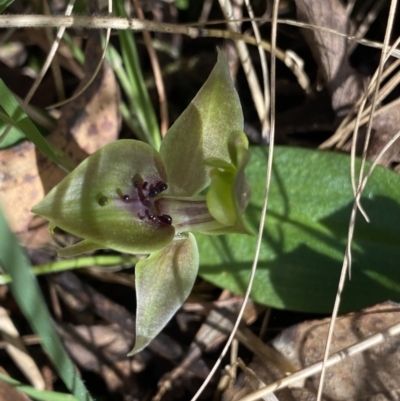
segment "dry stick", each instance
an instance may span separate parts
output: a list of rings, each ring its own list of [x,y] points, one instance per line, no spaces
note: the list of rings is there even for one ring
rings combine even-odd
[[[343,349],[331,355],[327,363],[327,368],[340,362],[344,359],[355,355],[381,343],[390,337],[400,334],[400,323],[398,323],[377,334],[373,335],[362,341],[356,344]],[[266,395],[281,389],[286,388],[300,381],[319,373],[321,371],[323,362],[320,362],[309,366],[301,370],[263,388],[255,391],[240,399],[239,401],[254,401],[259,399]]]
[[[168,100],[165,92],[165,88],[158,57],[153,45],[150,33],[147,31],[143,31],[142,33],[144,41],[150,60],[154,76],[155,84],[157,91],[159,99],[160,111],[160,131],[162,136],[164,137],[169,127],[168,106]],[[144,15],[142,9],[139,4],[138,0],[132,0],[135,11],[139,18],[139,19],[144,20]]]
[[[255,72],[252,60],[246,44],[243,40],[235,40],[235,45],[249,86],[254,104],[262,126],[263,128],[266,120],[266,110],[264,106],[264,102],[262,93],[257,76]],[[240,31],[239,27],[235,21],[232,22],[233,18],[233,12],[230,0],[219,0],[219,3],[227,22],[228,27],[232,32],[239,33]]]
[[[323,368],[322,368],[317,396],[317,401],[321,401],[326,369],[326,365],[329,355],[329,351],[332,340],[335,323],[341,301],[341,297],[344,287],[347,271],[351,272],[351,246],[354,233],[356,214],[360,202],[359,202],[363,188],[360,183],[355,198],[349,223],[348,240],[339,282],[333,310],[329,327],[326,346],[323,361]],[[384,44],[377,77],[377,83],[372,104],[371,113],[371,118],[368,127],[366,142],[366,146],[364,147],[363,158],[360,173],[360,182],[362,177],[364,168],[368,143],[372,125],[372,119],[375,108],[378,91],[378,86],[379,80],[382,74],[387,49],[389,42],[390,34],[393,23],[394,13],[396,8],[397,0],[392,0],[390,9],[388,22],[384,40]]]
[[[272,167],[274,147],[275,127],[275,87],[276,65],[276,51],[277,21],[279,0],[274,0],[273,11],[273,18],[271,30],[271,84],[270,89],[271,93],[270,97],[271,101],[271,112],[270,116],[271,120],[270,129],[270,143],[268,155],[268,161],[266,179],[265,185],[266,189],[260,220],[256,248],[249,279],[244,298],[234,326],[226,344],[217,360],[206,379],[190,401],[196,401],[203,391],[220,365],[223,358],[226,354],[234,338],[240,324],[246,305],[248,301],[254,280],[260,253],[264,228],[268,206],[269,193],[272,173]]]
[[[0,28],[19,27],[19,28],[30,27],[36,28],[43,27],[70,27],[100,29],[128,29],[136,31],[146,30],[157,32],[186,35],[192,38],[205,37],[212,37],[236,40],[242,40],[246,43],[257,46],[257,40],[251,36],[233,32],[221,30],[196,28],[188,26],[162,23],[146,20],[142,20],[111,17],[77,16],[67,16],[20,15],[0,15]],[[276,57],[280,59],[292,72],[296,77],[301,87],[306,91],[309,89],[309,80],[302,67],[298,61],[298,57],[293,57],[293,52],[286,51],[276,48]],[[271,44],[262,40],[261,45],[266,51],[271,52]],[[286,20],[281,20],[285,23],[290,22],[290,24],[312,29],[312,27],[305,26],[294,21]],[[379,47],[379,44],[374,44],[370,46]],[[262,22],[266,19],[255,19]]]
[[[269,83],[268,80],[268,70],[265,52],[261,45],[262,38],[257,24],[254,20],[255,16],[251,5],[250,0],[245,0],[246,7],[250,17],[252,26],[257,42],[257,47],[259,52],[262,70],[263,81],[264,107],[263,120],[261,120],[262,132],[262,136],[265,142],[269,142],[269,128],[268,114],[270,103],[268,92]]]
[[[145,30],[156,32],[173,33],[186,35],[192,38],[205,37],[215,37],[236,40],[241,40],[253,45],[257,45],[257,41],[252,36],[228,32],[223,30],[196,28],[199,24],[191,23],[190,26],[162,23],[146,20],[139,20],[130,18],[85,16],[65,16],[55,15],[51,16],[37,15],[0,15],[0,28],[19,28],[62,27],[68,27],[96,29],[126,29],[138,31]],[[276,23],[294,26],[305,29],[317,30],[330,33],[344,37],[347,39],[372,48],[382,49],[381,43],[364,39],[360,39],[353,35],[339,32],[333,29],[314,25],[288,19],[278,19]],[[290,56],[277,48],[276,56],[283,59]],[[262,45],[265,50],[270,51],[271,47],[270,43],[263,41]],[[267,18],[255,18],[254,21],[267,22],[272,22]],[[225,20],[208,22],[207,25],[225,23]],[[400,49],[393,52],[393,57],[400,58]],[[289,68],[293,67],[293,63],[289,62],[285,65]],[[250,21],[249,17],[241,20],[243,22]]]

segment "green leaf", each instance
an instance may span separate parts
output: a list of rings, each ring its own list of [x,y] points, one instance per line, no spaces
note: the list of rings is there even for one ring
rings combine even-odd
[[[0,0],[0,13],[2,12],[10,5],[15,1],[13,0]]]
[[[31,327],[40,338],[43,347],[53,365],[68,388],[79,401],[90,401],[92,400],[67,354],[54,327],[40,288],[36,279],[31,272],[31,266],[24,252],[18,243],[18,241],[10,230],[4,217],[0,209],[0,264],[6,273],[11,277],[12,281],[9,285],[13,296]]]
[[[332,309],[346,244],[348,226],[353,200],[349,169],[350,161],[348,156],[334,153],[277,147],[275,153],[268,214],[258,269],[251,297],[258,302],[274,307],[300,311],[329,313]],[[400,175],[377,166],[363,194],[362,203],[372,223],[367,223],[359,216],[356,223],[351,281],[347,281],[342,299],[342,311],[356,310],[389,299],[400,302]],[[231,235],[212,237],[196,234],[201,258],[200,275],[214,284],[243,294],[247,286],[257,238],[241,235]],[[254,231],[258,228],[264,193],[264,187],[267,158],[267,149],[253,148],[250,162],[246,172],[252,187],[253,196],[245,216]]]
[[[178,196],[194,196],[208,186],[210,181],[209,174],[211,167],[204,164],[205,160],[209,158],[218,158],[230,163],[228,147],[228,140],[233,131],[243,131],[243,117],[239,99],[231,79],[228,66],[223,54],[219,51],[217,63],[206,82],[186,109],[168,131],[161,144],[160,152],[166,166],[171,195]]]
[[[133,140],[119,140],[104,147],[87,158],[72,172],[59,183],[32,211],[48,219],[51,224],[86,240],[60,252],[66,257],[92,249],[109,248],[128,253],[149,253],[163,248],[173,240],[175,229],[169,224],[165,224],[156,219],[150,220],[149,216],[154,214],[152,199],[140,199],[142,192],[146,192],[158,183],[166,181],[166,174],[160,155],[148,144]],[[142,191],[142,184],[147,188]]]
[[[13,125],[19,128],[26,136],[29,139],[35,144],[38,149],[58,165],[65,171],[69,171],[72,166],[63,161],[61,161],[55,151],[47,141],[43,137],[36,127],[22,109],[13,95],[1,79],[0,80],[0,106],[4,109],[7,114],[13,121]]]
[[[150,255],[147,259],[138,262],[135,269],[135,283],[137,298],[136,342],[134,348],[129,355],[137,353],[150,343],[153,338],[161,331],[187,298],[192,288],[197,275],[199,263],[199,256],[196,241],[192,234],[188,232],[188,236],[182,234],[181,239],[176,239],[166,248]]]
[[[31,386],[26,385],[0,372],[0,380],[1,380],[17,388],[21,392],[36,400],[43,401],[78,401],[78,399],[69,394],[62,393],[53,391],[39,390]]]
[[[3,109],[0,112],[0,149],[4,149],[15,145],[21,141],[26,139],[25,134],[21,130],[11,124],[14,122],[8,116],[4,114]],[[5,137],[1,136],[4,133],[8,126],[9,123],[11,126]]]

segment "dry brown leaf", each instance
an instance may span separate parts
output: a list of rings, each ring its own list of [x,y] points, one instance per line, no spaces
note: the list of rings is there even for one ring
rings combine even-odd
[[[119,97],[119,89],[113,72],[108,65],[104,64],[96,79],[82,95],[62,108],[62,113],[56,130],[48,136],[47,140],[64,153],[75,165],[79,163],[89,154],[117,139],[120,126]],[[30,210],[52,188],[64,177],[65,173],[46,157],[36,150],[32,143],[25,141],[17,146],[1,151],[0,180],[0,199],[11,228],[15,233],[23,233],[27,231],[33,216]],[[100,42],[97,33],[92,33],[92,37],[88,40],[85,70],[86,74],[86,80],[82,81],[81,86],[89,79],[97,65],[98,58],[93,54],[101,52]]]
[[[360,77],[351,67],[348,61],[347,51],[348,43],[346,38],[325,31],[314,29],[302,29],[301,31],[312,51],[314,58],[318,65],[323,79],[332,97],[332,108],[339,117],[346,113],[348,108],[352,106],[362,93],[362,82]],[[350,21],[343,4],[340,0],[295,0],[299,20],[314,25],[336,30],[342,33],[349,33]]]
[[[400,337],[387,337],[383,343],[361,354],[346,359],[333,367],[328,368],[325,378],[323,399],[332,401],[339,400],[393,400],[399,398],[400,388],[398,377],[400,377]],[[400,310],[399,305],[391,302],[387,302],[367,309],[359,313],[353,313],[339,318],[336,323],[331,348],[331,353],[336,352],[374,334],[378,333],[400,321]],[[329,323],[329,319],[305,322],[287,329],[273,340],[272,345],[295,364],[305,367],[322,360],[324,352]],[[304,388],[290,390],[295,400],[310,399],[315,399],[319,381],[319,375],[308,379]]]

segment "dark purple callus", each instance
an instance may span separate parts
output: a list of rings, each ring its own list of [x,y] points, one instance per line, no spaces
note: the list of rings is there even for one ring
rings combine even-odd
[[[135,177],[133,182],[136,193],[134,196],[124,195],[120,196],[124,203],[134,204],[136,213],[140,220],[144,220],[146,219],[154,222],[158,222],[167,225],[172,225],[172,220],[171,216],[165,214],[161,215],[157,214],[155,210],[156,208],[155,202],[158,195],[167,190],[168,186],[165,182],[159,181],[154,185],[142,180],[141,177]]]

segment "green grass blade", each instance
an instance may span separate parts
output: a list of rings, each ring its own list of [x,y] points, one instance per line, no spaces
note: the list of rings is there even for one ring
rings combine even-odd
[[[13,234],[9,228],[3,213],[0,210],[0,264],[4,271],[11,276],[12,280],[9,286],[14,297],[25,317],[34,331],[39,335],[43,348],[52,362],[60,377],[71,392],[80,401],[88,401],[92,400],[66,352],[54,327],[48,310],[37,281],[32,273],[30,264],[23,250],[19,245],[17,239]]]
[[[122,56],[125,67],[130,83],[131,89],[129,97],[130,106],[135,112],[149,144],[153,146],[158,151],[161,143],[161,136],[157,120],[143,77],[135,43],[132,31],[126,30],[120,30],[118,33],[120,41]],[[116,15],[122,17],[126,18],[127,16],[123,6],[123,2],[117,1],[114,3]]]
[[[8,125],[11,125],[11,127],[5,138],[0,137],[0,150],[15,145],[26,138],[23,132],[17,127],[15,127],[14,122],[4,111],[0,106],[0,132],[4,132]]]
[[[19,128],[25,135],[25,136],[35,144],[37,148],[64,170],[68,172],[74,167],[68,164],[64,161],[61,160],[52,147],[43,137],[39,131],[30,119],[22,109],[10,90],[7,87],[4,82],[0,78],[0,106],[2,106],[7,115],[13,120],[13,125]]]
[[[132,104],[132,100],[135,95],[129,78],[124,68],[121,56],[113,46],[109,44],[107,53],[106,58],[109,64],[113,69],[129,101],[131,106],[128,108],[126,104],[122,100],[121,103],[120,108],[123,119],[125,123],[137,137],[139,139],[145,142],[149,142],[149,138],[144,131],[133,109]]]
[[[62,393],[43,390],[39,390],[31,386],[26,385],[2,373],[0,373],[0,380],[1,380],[17,388],[21,392],[36,400],[43,401],[78,401],[77,398],[69,394]]]
[[[121,254],[117,255],[103,255],[87,256],[71,259],[65,259],[45,264],[32,267],[31,271],[35,275],[41,275],[76,269],[85,268],[95,266],[107,266],[128,265],[132,266],[136,264],[137,260],[137,256],[129,256]],[[12,281],[11,277],[7,274],[0,274],[0,285],[8,284]]]

